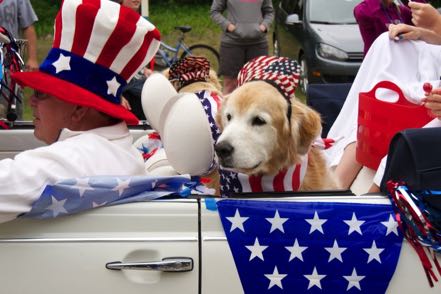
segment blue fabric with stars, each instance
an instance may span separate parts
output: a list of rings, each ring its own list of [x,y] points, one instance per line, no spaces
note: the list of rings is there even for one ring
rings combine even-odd
[[[52,48],[44,62],[40,66],[41,71],[58,78],[79,86],[90,91],[99,96],[104,98],[112,103],[120,104],[122,89],[127,83],[122,77],[108,68],[99,65],[89,61],[68,51],[57,48]]]
[[[267,201],[245,200],[222,200],[217,202],[219,213],[240,278],[245,293],[367,293],[372,294],[385,293],[396,268],[403,239],[398,230],[391,205],[347,203]]]
[[[197,194],[200,183],[197,178],[189,178],[185,176],[158,177],[150,176],[123,176],[119,177],[113,176],[94,176],[96,177],[74,178],[65,180],[52,185],[47,185],[39,198],[32,205],[32,209],[27,213],[20,216],[22,217],[44,219],[73,214],[88,210],[97,207],[152,200],[167,196],[186,197],[192,193]]]

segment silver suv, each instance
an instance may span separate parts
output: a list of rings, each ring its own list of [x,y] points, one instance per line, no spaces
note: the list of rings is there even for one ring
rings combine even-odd
[[[361,0],[281,0],[276,9],[275,26],[273,38],[274,54],[280,56],[286,56],[299,61],[302,68],[302,76],[300,82],[301,88],[305,93],[308,83],[343,83],[352,82],[363,59],[363,41],[357,24],[353,14],[353,9]]]

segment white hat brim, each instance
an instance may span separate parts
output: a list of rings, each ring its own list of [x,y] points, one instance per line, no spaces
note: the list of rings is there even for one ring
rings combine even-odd
[[[166,77],[160,73],[153,73],[145,82],[143,86],[141,96],[141,100],[142,108],[147,120],[152,128],[160,132],[161,133],[162,131],[160,127],[160,117],[165,105],[168,103],[171,98],[177,94],[176,90]]]
[[[191,93],[184,93],[174,97],[174,103],[169,103],[163,113],[163,124],[161,136],[168,159],[171,165],[181,174],[202,175],[208,172],[214,160],[214,150],[211,132],[208,119],[201,103],[196,95]]]

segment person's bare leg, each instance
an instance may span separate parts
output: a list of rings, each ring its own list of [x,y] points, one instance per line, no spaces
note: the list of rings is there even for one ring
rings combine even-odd
[[[368,191],[368,193],[379,193],[380,191],[380,187],[375,184],[372,184],[372,185]]]
[[[348,145],[345,149],[342,158],[340,162],[337,166],[335,170],[335,175],[342,189],[349,189],[362,167],[363,166],[356,161],[355,153],[356,149],[356,144],[355,142]]]
[[[237,86],[237,79],[232,77],[226,76],[224,76],[223,79],[223,94],[226,95],[232,92]]]

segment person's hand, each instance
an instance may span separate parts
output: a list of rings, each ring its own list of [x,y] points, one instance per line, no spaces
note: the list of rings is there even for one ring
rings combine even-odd
[[[441,16],[439,12],[430,4],[414,2],[413,1],[408,4],[412,12],[412,23],[416,26],[428,29],[433,30],[435,26],[440,25],[441,20]]]
[[[436,88],[438,89],[435,89],[430,93],[423,100],[424,106],[428,109],[430,114],[434,117],[436,117],[441,120],[441,88]]]
[[[422,30],[423,29],[412,26],[404,24],[390,24],[388,28],[389,34],[389,38],[393,40],[398,41],[403,39],[410,40],[418,40],[421,38]]]
[[[25,70],[28,71],[37,71],[39,67],[37,60],[32,59],[28,59],[26,64],[25,66]]]
[[[121,105],[125,108],[130,111],[131,109],[130,103],[129,103],[127,99],[125,99],[122,95],[121,100]]]
[[[233,32],[236,28],[236,26],[234,24],[230,23],[229,25],[228,23],[227,30],[229,32]]]
[[[267,32],[267,29],[265,25],[261,24],[260,23],[259,28],[261,31],[261,32],[265,32],[263,33]]]
[[[146,78],[148,78],[153,72],[150,68],[146,67],[143,69],[143,73]]]

